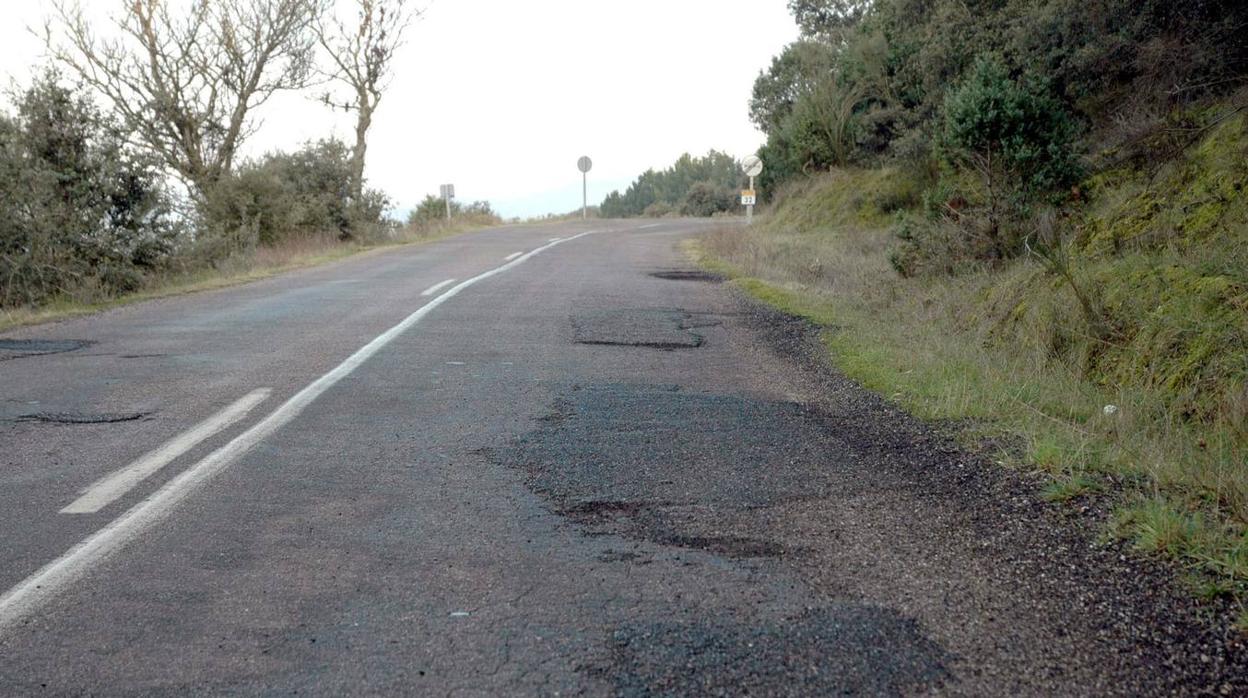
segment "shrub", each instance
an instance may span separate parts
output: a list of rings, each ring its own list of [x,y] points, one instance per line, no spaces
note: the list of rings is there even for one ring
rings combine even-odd
[[[414,208],[409,212],[406,223],[408,228],[415,233],[424,235],[442,229],[450,228],[457,225],[478,226],[498,225],[503,221],[488,201],[475,201],[466,205],[452,199],[450,206],[452,217],[448,222],[446,212],[447,208],[445,200],[429,194]]]
[[[308,143],[293,153],[273,152],[256,161],[247,163],[209,188],[199,205],[203,226],[219,238],[231,240],[236,252],[258,245],[271,246],[289,238],[310,236],[333,232],[345,239],[373,236],[385,227],[383,214],[389,200],[377,190],[366,190],[358,201],[350,198],[351,169],[349,148],[336,138]]]
[[[642,215],[648,217],[658,218],[673,215],[679,213],[679,208],[671,204],[664,202],[655,202],[646,207]]]
[[[686,216],[709,217],[717,213],[736,209],[736,199],[733,191],[724,187],[708,182],[699,182],[692,185],[681,204],[681,213]]]
[[[56,296],[86,297],[134,290],[142,284],[145,273],[160,265],[171,253],[180,232],[169,211],[170,205],[154,163],[125,146],[125,134],[109,119],[99,113],[89,98],[62,86],[55,72],[42,75],[20,98],[16,115],[0,114],[0,306],[35,304]]]
[[[1063,105],[1049,94],[1047,85],[1033,81],[1017,81],[1011,78],[1004,65],[994,58],[979,58],[966,80],[945,101],[944,146],[955,161],[972,164],[986,178],[1003,180],[1029,195],[1050,192],[1069,185],[1078,179],[1080,172],[1072,147],[1075,125]]]

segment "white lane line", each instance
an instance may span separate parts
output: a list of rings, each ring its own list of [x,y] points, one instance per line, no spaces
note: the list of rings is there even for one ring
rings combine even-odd
[[[563,238],[555,237],[553,238],[551,238],[547,241],[551,242],[555,242],[560,240]]]
[[[232,440],[172,479],[151,495],[0,596],[0,635],[11,629],[111,555],[164,519],[185,499],[264,439],[295,418],[318,397],[439,306],[474,284],[511,269],[549,248],[600,231],[588,231],[538,248],[514,260],[455,285],[445,293],[433,299],[290,398],[273,412]]]
[[[64,514],[83,514],[94,513],[121,497],[142,481],[203,441],[246,416],[252,409],[268,397],[271,391],[267,388],[255,390],[192,428],[182,433],[153,451],[139,458],[126,467],[104,477],[84,490],[80,497],[59,511]]]
[[[448,279],[432,286],[423,291],[420,295],[423,297],[427,297],[432,295],[443,288],[455,282],[455,279]]]
[[[515,252],[505,257],[505,261],[511,261],[521,256],[524,252]]]
[[[651,224],[639,227],[638,230],[643,230],[650,229],[662,226],[664,223],[654,223],[656,224]]]

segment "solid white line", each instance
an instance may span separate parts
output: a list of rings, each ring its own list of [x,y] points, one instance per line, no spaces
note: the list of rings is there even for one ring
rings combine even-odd
[[[521,256],[524,252],[515,252],[505,257],[505,261],[510,261],[515,259]]]
[[[59,511],[65,514],[80,514],[95,513],[122,496],[148,477],[204,440],[217,433],[246,416],[252,409],[268,397],[271,391],[267,388],[255,390],[217,413],[125,467],[104,477],[83,491],[80,497]]]
[[[448,279],[432,286],[423,291],[420,295],[423,297],[427,297],[432,295],[443,288],[455,282],[455,279]]]
[[[425,305],[357,351],[336,367],[304,388],[259,422],[171,480],[151,495],[0,596],[0,634],[12,628],[128,543],[164,519],[186,498],[263,440],[294,419],[318,397],[439,306],[474,284],[511,269],[549,248],[600,231],[589,231],[540,247],[514,260],[458,284]]]

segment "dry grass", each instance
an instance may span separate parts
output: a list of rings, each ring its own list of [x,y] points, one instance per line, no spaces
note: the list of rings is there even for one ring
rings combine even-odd
[[[149,277],[145,287],[133,293],[116,296],[61,298],[37,307],[0,308],[0,331],[94,313],[110,308],[151,299],[180,295],[247,283],[297,269],[320,265],[363,253],[399,246],[425,243],[497,224],[497,220],[481,221],[463,219],[448,225],[439,225],[423,228],[404,227],[387,236],[367,241],[340,242],[335,235],[314,235],[290,238],[275,246],[260,247],[249,253],[233,255],[208,268],[193,268],[168,271]]]

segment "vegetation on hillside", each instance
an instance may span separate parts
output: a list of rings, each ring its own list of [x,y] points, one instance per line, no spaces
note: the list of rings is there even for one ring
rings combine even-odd
[[[601,217],[617,218],[621,217],[678,215],[707,217],[720,213],[734,212],[739,208],[738,193],[746,178],[740,164],[728,154],[711,150],[705,157],[695,157],[685,153],[670,167],[661,171],[647,170],[623,192],[615,191],[608,195],[599,207]]]
[[[758,77],[749,114],[767,135],[763,195],[772,201],[767,215],[747,234],[716,233],[705,240],[705,251],[759,295],[838,329],[826,335],[834,356],[849,373],[927,416],[957,420],[973,435],[1012,433],[1025,448],[1003,450],[1000,459],[1029,464],[1052,474],[1051,498],[1078,502],[1099,493],[1115,502],[1113,531],[1192,569],[1202,593],[1248,598],[1248,5],[1227,0],[1132,1],[1126,0],[792,0],[791,7],[804,33]]]

